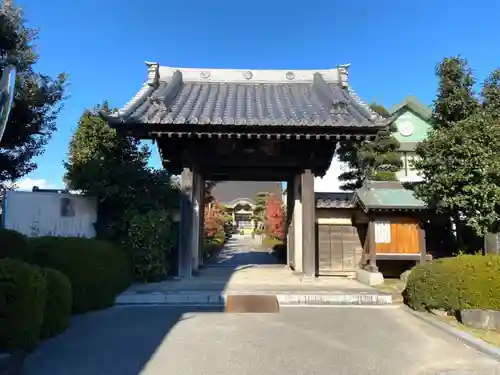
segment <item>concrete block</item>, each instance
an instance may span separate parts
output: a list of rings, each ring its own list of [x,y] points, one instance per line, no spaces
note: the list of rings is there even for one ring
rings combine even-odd
[[[380,285],[384,283],[384,279],[382,273],[378,272],[372,272],[365,270],[359,269],[356,273],[356,279],[363,284],[371,286]]]
[[[461,319],[464,324],[471,327],[480,329],[491,330],[500,330],[500,311],[492,310],[484,309],[486,310],[478,309],[472,309],[468,310],[461,310]]]

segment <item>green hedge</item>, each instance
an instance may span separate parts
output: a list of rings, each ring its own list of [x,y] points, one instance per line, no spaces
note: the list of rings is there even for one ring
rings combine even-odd
[[[500,256],[496,255],[461,255],[457,257],[435,260],[426,264],[416,266],[410,273],[404,295],[405,301],[411,308],[420,310],[425,309],[441,309],[455,313],[461,310],[475,308],[500,310]]]
[[[0,258],[26,259],[29,255],[29,245],[28,238],[24,235],[16,231],[2,228],[0,228]]]
[[[30,239],[32,250],[30,261],[42,267],[52,268],[60,271],[66,275],[70,281],[73,295],[72,308],[72,313],[82,313],[108,307],[113,305],[117,294],[127,287],[131,281],[130,267],[126,254],[120,249],[109,243],[93,239],[54,237],[39,237]]]
[[[5,349],[17,349],[30,350],[34,348],[39,340],[46,303],[47,293],[46,279],[40,269],[32,266],[19,260],[9,259],[2,259],[0,262],[0,346]]]
[[[71,315],[72,295],[71,285],[69,279],[60,271],[48,268],[43,268],[42,272],[45,277],[47,286],[47,300],[44,312],[43,321],[41,329],[41,337],[44,338],[53,337],[66,330],[69,325]]]

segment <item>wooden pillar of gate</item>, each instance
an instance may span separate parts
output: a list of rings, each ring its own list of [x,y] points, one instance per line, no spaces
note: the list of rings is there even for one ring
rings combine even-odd
[[[188,278],[192,276],[192,253],[193,221],[193,211],[194,207],[193,202],[193,172],[191,168],[186,167],[182,169],[181,178],[180,216],[180,222],[179,245],[178,249],[179,253],[178,260],[178,276],[184,278]]]
[[[294,206],[295,202],[294,189],[295,182],[293,178],[287,181],[287,204],[286,217],[287,239],[287,265],[293,268],[294,264],[294,249],[295,237],[293,218]]]
[[[310,169],[307,169],[302,172],[301,177],[302,226],[302,231],[303,273],[305,279],[312,280],[316,277],[316,232],[315,227],[316,223],[315,216],[315,205],[314,182],[314,175]]]

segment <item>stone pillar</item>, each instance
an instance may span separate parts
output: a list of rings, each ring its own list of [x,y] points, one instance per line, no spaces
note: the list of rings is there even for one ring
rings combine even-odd
[[[295,183],[294,179],[287,180],[287,199],[286,216],[287,250],[287,265],[293,267],[294,263],[294,230],[293,217],[295,198],[294,194],[295,192],[294,187]]]
[[[188,278],[192,276],[192,241],[193,227],[192,223],[193,211],[193,174],[191,168],[184,168],[181,175],[181,191],[180,214],[180,229],[179,240],[178,273],[179,277]]]
[[[369,219],[367,238],[368,244],[368,265],[366,266],[366,270],[376,273],[378,269],[376,261],[376,253],[375,230],[375,220],[371,215]]]
[[[304,278],[308,279],[314,279],[316,276],[316,229],[315,208],[314,175],[310,169],[305,169],[301,175],[301,190],[302,212],[302,247],[303,269]]]
[[[297,272],[302,273],[303,269],[302,252],[302,207],[300,189],[301,191],[301,179],[299,174],[295,179],[294,188],[294,201],[293,219],[294,249],[294,270]]]
[[[425,226],[424,222],[421,222],[419,226],[419,241],[420,259],[420,263],[425,263],[427,260],[426,238],[426,234],[424,224]]]

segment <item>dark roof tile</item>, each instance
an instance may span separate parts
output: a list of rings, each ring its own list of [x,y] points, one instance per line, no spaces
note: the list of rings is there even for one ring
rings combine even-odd
[[[251,73],[244,71],[219,69],[210,71],[199,69],[178,69],[162,67],[156,64],[149,64],[149,80],[134,98],[116,113],[106,116],[111,121],[141,123],[172,124],[254,125],[325,126],[353,126],[370,127],[383,124],[383,119],[369,109],[347,85],[347,70],[345,66],[335,69],[319,71],[255,71]]]

